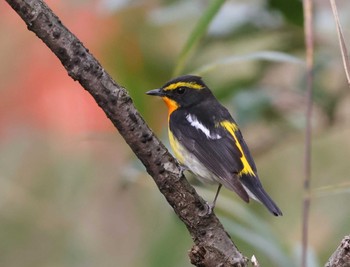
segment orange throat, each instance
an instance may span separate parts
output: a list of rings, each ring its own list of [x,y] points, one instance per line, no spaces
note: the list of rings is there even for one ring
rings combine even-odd
[[[162,97],[163,100],[166,104],[168,108],[168,119],[169,119],[172,112],[176,110],[179,106],[177,102],[167,97]]]

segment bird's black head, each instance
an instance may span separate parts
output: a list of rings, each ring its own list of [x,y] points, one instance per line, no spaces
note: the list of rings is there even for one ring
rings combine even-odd
[[[153,95],[162,97],[168,103],[168,99],[172,101],[179,107],[186,107],[194,105],[199,103],[205,100],[209,97],[213,97],[211,92],[203,81],[201,77],[192,75],[185,75],[172,79],[159,89],[152,90],[147,92],[148,95]]]

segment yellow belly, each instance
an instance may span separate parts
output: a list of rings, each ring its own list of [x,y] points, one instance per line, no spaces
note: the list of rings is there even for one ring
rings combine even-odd
[[[180,163],[180,164],[184,165],[185,164],[184,160],[183,151],[184,149],[177,140],[171,132],[169,129],[168,133],[169,137],[169,141],[172,149],[175,155],[175,156]]]

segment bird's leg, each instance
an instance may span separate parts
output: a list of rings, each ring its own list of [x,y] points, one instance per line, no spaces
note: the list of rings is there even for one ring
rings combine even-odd
[[[214,209],[216,204],[216,201],[217,199],[222,186],[222,184],[219,184],[216,194],[214,198],[214,200],[212,204],[212,208]]]
[[[190,169],[186,166],[179,163],[180,169],[180,177],[182,177],[183,176],[185,171],[189,170]]]
[[[218,196],[222,186],[222,184],[219,184],[216,194],[212,203],[210,205],[209,203],[207,204],[209,209],[208,210],[208,214],[211,214],[213,211],[215,207],[217,198],[218,198]]]

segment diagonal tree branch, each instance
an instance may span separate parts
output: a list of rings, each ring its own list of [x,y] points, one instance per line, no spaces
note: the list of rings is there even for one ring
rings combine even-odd
[[[345,236],[341,242],[341,243],[334,253],[331,256],[325,266],[326,267],[350,267],[350,236]]]
[[[197,266],[219,266],[223,267],[230,266],[247,266],[247,259],[239,252],[214,213],[208,215],[206,203],[199,197],[194,189],[181,174],[179,167],[174,159],[168,152],[164,146],[154,135],[135,108],[130,97],[125,89],[117,84],[83,45],[61,22],[43,1],[37,0],[6,0],[25,22],[29,30],[34,32],[51,50],[59,59],[67,71],[69,76],[80,83],[84,89],[90,93],[115,126],[136,155],[142,162],[160,190],[177,215],[186,226],[195,244],[190,252],[191,263]]]

